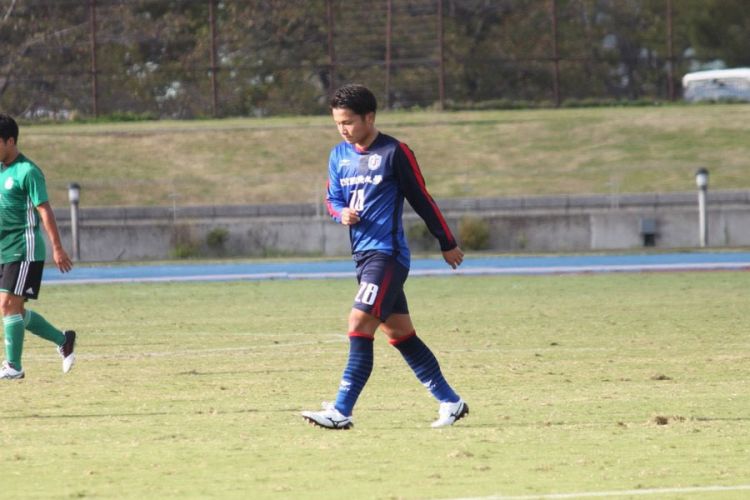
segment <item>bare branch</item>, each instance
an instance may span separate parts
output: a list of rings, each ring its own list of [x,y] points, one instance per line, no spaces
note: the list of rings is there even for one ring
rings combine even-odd
[[[3,17],[2,20],[3,23],[7,21],[8,19],[12,14],[16,6],[17,2],[17,0],[11,0],[11,3]]]

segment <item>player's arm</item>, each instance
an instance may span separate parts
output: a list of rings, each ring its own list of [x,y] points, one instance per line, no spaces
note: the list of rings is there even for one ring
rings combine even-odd
[[[44,202],[36,207],[45,231],[51,243],[53,252],[53,260],[60,271],[64,273],[70,271],[73,266],[72,262],[68,255],[64,249],[61,240],[53,211],[49,202]]]
[[[401,143],[394,156],[394,167],[400,186],[411,206],[425,222],[429,230],[438,240],[445,261],[454,269],[462,263],[464,254],[458,245],[439,208],[427,190],[424,179],[414,153],[405,144]]]
[[[338,170],[333,155],[329,161],[329,177],[327,186],[326,203],[327,210],[330,216],[337,222],[346,225],[356,224],[360,220],[357,212],[347,206],[345,196],[341,187],[339,179]]]

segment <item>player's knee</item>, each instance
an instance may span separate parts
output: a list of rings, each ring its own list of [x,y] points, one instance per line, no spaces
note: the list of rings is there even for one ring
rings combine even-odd
[[[353,308],[350,313],[348,323],[349,331],[354,331],[371,334],[374,334],[377,328],[380,323],[379,319],[363,311]]]
[[[0,311],[4,317],[5,316],[20,313],[22,309],[22,302],[20,303],[11,296],[7,294],[3,294],[0,297]]]
[[[386,335],[391,343],[397,343],[401,341],[406,339],[414,334],[413,330],[408,331],[399,329],[387,328],[381,328]]]

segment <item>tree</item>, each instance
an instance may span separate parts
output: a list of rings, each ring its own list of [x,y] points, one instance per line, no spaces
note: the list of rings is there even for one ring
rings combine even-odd
[[[81,41],[85,33],[85,10],[81,7],[63,2],[53,3],[12,0],[0,19],[0,37],[3,41],[3,49],[0,53],[0,105],[9,112],[19,115],[41,116],[54,115],[61,111],[71,112],[75,102],[81,99],[81,88],[75,77],[68,69],[71,64],[76,64],[82,56]]]
[[[324,112],[330,89],[326,5],[333,5],[336,82],[363,81],[382,97],[388,81],[388,100],[393,107],[425,106],[436,101],[440,47],[438,43],[437,0],[96,0],[98,107],[101,114],[128,113],[180,118],[206,116],[212,113],[210,1],[214,1],[217,32],[216,43],[219,110],[221,115],[257,115]],[[557,40],[562,98],[636,99],[665,97],[670,61],[677,71],[689,69],[691,47],[700,59],[720,58],[730,65],[750,65],[750,13],[743,0],[672,0],[675,62],[668,60],[666,0],[554,0],[558,16]],[[476,102],[497,100],[551,102],[554,79],[551,0],[442,0],[446,96],[449,101]],[[0,108],[26,117],[84,115],[92,109],[90,0],[6,0],[0,4]],[[389,25],[391,43],[387,58],[386,29]]]
[[[742,0],[702,0],[699,4],[699,8],[692,9],[692,23],[691,38],[698,57],[705,59],[721,59],[729,66],[750,66],[750,10],[746,1]]]
[[[297,113],[312,113],[322,111],[328,91],[327,80],[325,5],[322,0],[309,1],[297,0],[251,0],[244,2],[226,2],[221,10],[221,35],[220,58],[223,69],[221,81],[230,107],[237,114],[254,114],[258,115],[288,113],[292,110]]]

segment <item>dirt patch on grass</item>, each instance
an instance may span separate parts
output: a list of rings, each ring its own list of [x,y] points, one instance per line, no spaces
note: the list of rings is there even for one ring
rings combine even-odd
[[[681,416],[677,416],[655,415],[650,419],[650,423],[662,426],[668,425],[672,423],[681,422],[685,422],[686,418]]]

